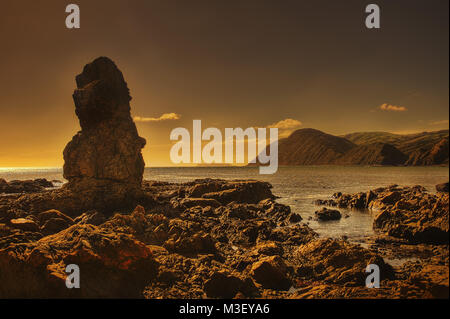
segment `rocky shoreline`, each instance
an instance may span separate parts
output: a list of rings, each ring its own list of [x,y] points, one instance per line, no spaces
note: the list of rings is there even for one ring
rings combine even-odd
[[[52,189],[53,183],[45,180],[0,182],[0,193],[10,194],[0,197],[0,298],[449,298],[448,247],[448,184],[446,194],[436,195],[427,194],[421,187],[405,188],[392,187],[353,195],[336,195],[334,199],[317,202],[322,205],[362,208],[376,206],[382,210],[374,225],[387,235],[363,247],[344,239],[321,238],[290,207],[277,202],[269,183],[251,180],[233,180],[203,179],[181,184],[143,180],[144,163],[141,151],[146,142],[138,133],[130,112],[131,95],[122,74],[111,59],[100,57],[85,66],[82,73],[76,76],[77,87],[74,92],[75,112],[80,121],[81,129],[65,147],[63,176],[68,181],[61,188]],[[366,288],[366,266],[373,263],[380,269],[381,289]],[[73,264],[80,268],[80,289],[66,288],[66,267]],[[402,254],[421,257],[397,268],[387,261]],[[321,209],[316,216],[323,221],[340,218],[341,213],[328,209]]]
[[[49,190],[0,198],[0,298],[7,298],[236,298],[448,298],[448,193],[428,194],[421,187],[403,188],[394,186],[358,194],[335,194],[333,199],[318,203],[337,207],[376,206],[380,211],[373,223],[378,235],[365,247],[340,239],[321,238],[288,206],[277,203],[268,183],[256,181],[230,181],[205,179],[181,184],[150,181],[143,181],[141,197],[130,203],[131,207],[111,211],[108,205],[91,209],[81,207],[77,213],[72,201],[54,200],[64,198],[66,189]],[[80,289],[67,289],[65,285],[65,267],[69,264],[79,264],[82,280]],[[381,272],[381,289],[368,289],[365,285],[365,269],[368,264],[378,264]],[[389,264],[390,260],[406,256],[418,257],[399,266]],[[421,241],[425,234],[436,234],[439,242]],[[447,242],[443,241],[441,232],[447,232]]]

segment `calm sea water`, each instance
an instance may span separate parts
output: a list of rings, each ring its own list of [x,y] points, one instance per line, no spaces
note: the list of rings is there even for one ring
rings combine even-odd
[[[350,215],[338,221],[320,222],[308,219],[314,215],[318,207],[313,204],[313,200],[329,198],[336,191],[352,193],[395,184],[405,186],[422,185],[433,193],[435,184],[450,180],[448,167],[363,167],[333,166],[301,166],[299,167],[280,167],[275,175],[260,175],[258,169],[254,167],[228,167],[160,168],[145,168],[144,179],[172,182],[185,182],[200,178],[241,179],[256,179],[270,182],[273,186],[273,193],[281,197],[278,201],[289,206],[303,217],[303,222],[307,223],[322,236],[335,237],[346,235],[353,241],[361,241],[367,236],[373,234],[372,227],[373,213],[367,211],[347,210],[341,209],[341,213]],[[20,179],[46,178],[50,180],[63,180],[61,168],[0,168],[0,177],[7,180]]]

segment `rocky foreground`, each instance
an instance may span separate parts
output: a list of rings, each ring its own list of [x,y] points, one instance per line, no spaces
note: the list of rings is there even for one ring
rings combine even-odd
[[[268,183],[251,181],[197,180],[189,183],[179,184],[144,181],[142,196],[128,207],[113,212],[108,205],[91,210],[81,210],[75,213],[76,206],[51,199],[63,197],[65,189],[43,190],[30,194],[18,194],[0,197],[0,298],[92,298],[306,298],[448,298],[449,287],[448,242],[448,193],[429,194],[419,187],[407,188],[391,187],[354,195],[336,194],[333,200],[320,203],[342,207],[377,207],[380,211],[373,225],[380,230],[380,236],[365,248],[342,239],[321,238],[310,228],[301,222],[301,217],[287,206],[277,203]],[[81,274],[81,289],[67,289],[65,283],[66,274],[65,269],[68,264],[78,264]],[[366,289],[366,267],[369,263],[379,265],[381,273],[381,288]],[[421,258],[404,264],[400,267],[393,267],[388,263],[395,251],[410,255],[420,253]]]

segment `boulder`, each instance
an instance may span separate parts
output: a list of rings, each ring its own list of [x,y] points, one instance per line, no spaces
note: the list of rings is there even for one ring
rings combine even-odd
[[[316,218],[320,221],[324,221],[337,220],[341,219],[342,215],[341,214],[338,210],[329,209],[324,207],[320,210],[315,212]]]
[[[291,282],[288,278],[287,273],[288,272],[287,267],[283,260],[280,256],[272,256],[268,257],[265,257],[258,261],[253,264],[251,268],[251,274],[255,281],[260,284],[264,288],[268,289],[283,290],[288,290],[291,286]]]

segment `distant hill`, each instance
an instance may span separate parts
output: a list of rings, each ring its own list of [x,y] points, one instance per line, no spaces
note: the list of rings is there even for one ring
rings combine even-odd
[[[391,144],[409,157],[405,162],[404,165],[433,165],[448,164],[449,160],[449,130],[440,130],[440,131],[416,133],[403,135],[384,132],[361,132],[348,134],[341,136],[359,145],[363,145],[378,142]]]
[[[449,163],[449,146],[448,142],[449,130],[404,135],[381,132],[365,132],[353,133],[341,136],[334,136],[315,129],[307,128],[295,131],[289,137],[279,140],[279,165],[444,165]]]
[[[282,139],[279,142],[279,165],[317,165],[332,164],[336,159],[341,157],[350,150],[355,147],[355,144],[344,138],[335,136],[313,129],[301,129],[292,133],[288,138]]]
[[[409,157],[403,153],[394,146],[389,143],[376,143],[364,145],[358,145],[347,152],[340,158],[336,159],[335,164],[351,165],[402,165]]]

